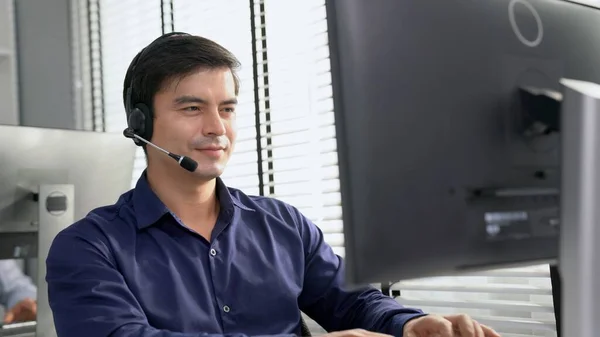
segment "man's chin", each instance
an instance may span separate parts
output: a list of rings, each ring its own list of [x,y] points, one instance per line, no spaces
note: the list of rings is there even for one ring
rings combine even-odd
[[[224,167],[212,165],[208,166],[205,166],[201,164],[200,163],[194,172],[192,172],[193,175],[204,180],[211,180],[221,176],[224,170]]]

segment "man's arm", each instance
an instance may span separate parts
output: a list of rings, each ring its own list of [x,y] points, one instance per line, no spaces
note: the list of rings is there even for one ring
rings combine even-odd
[[[305,265],[304,287],[299,301],[300,309],[316,321],[329,332],[359,328],[371,331],[390,334],[396,336],[401,336],[405,323],[411,319],[425,315],[422,311],[414,309],[403,307],[392,298],[371,287],[364,287],[357,289],[346,289],[344,279],[345,272],[342,259],[334,253],[330,246],[324,242],[323,234],[313,223],[296,210],[292,208],[297,217],[299,229],[303,240],[306,258]]]
[[[8,309],[13,308],[18,303],[27,299],[36,300],[37,296],[37,289],[28,276],[24,275],[19,266],[15,260],[0,260],[0,303]]]
[[[140,305],[125,283],[124,279],[116,267],[109,249],[107,245],[96,240],[91,241],[70,231],[59,233],[54,240],[48,255],[46,280],[48,284],[48,294],[57,333],[59,337],[177,337],[246,337],[241,334],[224,335],[201,333],[180,333],[157,329],[150,326]]]

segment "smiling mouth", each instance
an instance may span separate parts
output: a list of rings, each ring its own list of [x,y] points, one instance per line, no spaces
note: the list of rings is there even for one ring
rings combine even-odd
[[[206,155],[217,157],[221,156],[224,152],[224,149],[222,148],[210,148],[206,149],[199,149],[195,150],[198,151]]]
[[[205,148],[203,149],[197,149],[200,151],[224,151],[224,148]]]

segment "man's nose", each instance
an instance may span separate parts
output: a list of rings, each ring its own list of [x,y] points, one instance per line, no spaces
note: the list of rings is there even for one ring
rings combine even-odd
[[[221,136],[226,134],[225,124],[218,111],[212,111],[205,115],[203,119],[203,134],[206,136]]]

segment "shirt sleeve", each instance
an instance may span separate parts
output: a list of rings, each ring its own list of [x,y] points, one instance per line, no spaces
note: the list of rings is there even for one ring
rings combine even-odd
[[[411,319],[426,315],[421,310],[404,307],[390,297],[385,295],[378,290],[370,286],[355,288],[346,287],[344,280],[345,273],[343,260],[333,252],[332,248],[324,241],[323,233],[316,225],[294,209],[297,216],[299,228],[305,248],[305,267],[304,286],[299,301],[300,309],[318,323],[329,332],[360,328],[370,331],[384,333],[396,336],[402,336],[404,324]]]
[[[0,260],[0,303],[8,309],[12,308],[16,304],[26,299],[31,299],[36,300],[37,296],[37,289],[30,278],[24,274],[15,260]]]
[[[242,334],[181,333],[153,328],[149,323],[139,303],[127,286],[123,277],[116,267],[108,246],[100,241],[76,234],[72,231],[66,232],[62,231],[53,241],[46,262],[49,303],[53,314],[57,335],[63,337],[195,337],[247,337]],[[278,337],[292,337],[289,335],[282,335]]]

